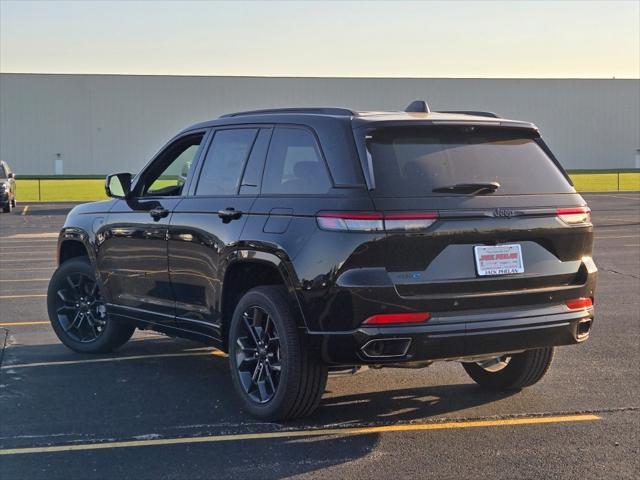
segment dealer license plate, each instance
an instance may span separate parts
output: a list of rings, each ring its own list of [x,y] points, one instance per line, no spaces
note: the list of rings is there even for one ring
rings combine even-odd
[[[479,276],[501,275],[523,273],[524,269],[521,249],[521,245],[517,244],[512,244],[508,245],[488,246],[475,246],[474,248],[476,267]]]

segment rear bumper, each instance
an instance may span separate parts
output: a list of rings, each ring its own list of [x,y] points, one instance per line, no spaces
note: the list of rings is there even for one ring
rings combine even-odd
[[[457,312],[453,315],[443,315],[431,318],[425,325],[390,327],[365,327],[346,332],[335,332],[309,333],[318,342],[323,361],[332,365],[362,365],[448,359],[518,351],[536,348],[574,344],[583,342],[588,338],[593,319],[593,308],[570,312],[563,304],[538,308],[506,309],[478,312]]]

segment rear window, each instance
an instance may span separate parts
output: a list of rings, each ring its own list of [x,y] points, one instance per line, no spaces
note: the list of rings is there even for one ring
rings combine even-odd
[[[459,184],[498,182],[500,187],[495,194],[569,193],[574,191],[560,170],[533,138],[525,136],[518,130],[472,127],[427,127],[417,128],[398,127],[367,131],[367,148],[373,164],[376,196],[415,197],[430,195],[441,195],[432,190]]]

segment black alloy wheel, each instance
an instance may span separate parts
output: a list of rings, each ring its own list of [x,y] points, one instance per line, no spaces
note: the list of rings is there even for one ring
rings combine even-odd
[[[282,368],[279,336],[275,323],[269,314],[259,306],[252,305],[242,313],[241,336],[237,337],[236,366],[241,383],[247,395],[257,403],[265,403],[271,400],[277,392]]]
[[[62,263],[53,275],[49,284],[47,299],[47,307],[50,321],[57,336],[68,348],[81,353],[104,353],[112,351],[127,342],[136,329],[133,325],[120,321],[115,321],[109,317],[104,298],[101,292],[99,284],[96,279],[95,271],[87,257],[76,257]]]
[[[305,417],[317,408],[325,388],[328,370],[326,365],[321,362],[317,347],[312,344],[299,325],[299,318],[293,307],[288,291],[282,286],[262,286],[251,289],[243,295],[236,306],[229,326],[228,339],[230,368],[234,388],[248,412],[262,420],[275,421]]]
[[[65,283],[56,292],[56,310],[58,321],[65,332],[74,340],[81,343],[93,342],[97,340],[104,331],[106,326],[106,308],[102,300],[96,280],[81,272],[73,272],[65,276]]]

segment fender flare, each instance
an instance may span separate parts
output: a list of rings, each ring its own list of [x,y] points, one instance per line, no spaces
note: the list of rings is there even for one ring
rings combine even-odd
[[[226,280],[227,272],[231,266],[240,263],[257,263],[266,264],[276,269],[282,278],[283,284],[287,290],[292,304],[297,310],[300,316],[301,324],[300,326],[308,329],[307,323],[301,303],[297,294],[297,285],[299,285],[299,281],[295,273],[294,269],[289,266],[290,261],[287,255],[283,252],[278,252],[279,254],[258,250],[250,249],[241,247],[234,250],[227,255],[224,264],[224,274],[221,276]],[[222,288],[221,297],[224,298],[225,281],[223,281]]]

